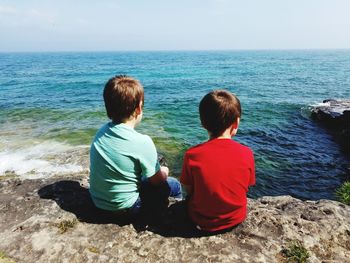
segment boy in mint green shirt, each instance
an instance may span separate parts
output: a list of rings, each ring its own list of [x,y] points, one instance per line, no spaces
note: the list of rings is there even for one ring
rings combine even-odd
[[[106,83],[103,96],[108,117],[113,121],[104,125],[97,133],[92,143],[90,151],[90,193],[95,206],[101,209],[116,212],[126,212],[133,215],[138,214],[143,210],[155,209],[171,196],[178,198],[182,198],[180,183],[174,178],[168,177],[169,171],[167,167],[160,166],[155,145],[150,137],[137,132],[134,129],[141,121],[143,113],[144,91],[142,86],[139,81],[127,76],[117,76],[112,78]]]

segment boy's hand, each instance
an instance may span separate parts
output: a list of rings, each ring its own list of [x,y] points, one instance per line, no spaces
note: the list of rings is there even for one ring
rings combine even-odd
[[[168,177],[169,173],[169,168],[165,166],[161,166],[160,169],[165,176]]]

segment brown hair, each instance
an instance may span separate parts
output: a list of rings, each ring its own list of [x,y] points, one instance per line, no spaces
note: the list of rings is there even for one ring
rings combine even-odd
[[[103,94],[107,115],[114,123],[120,123],[129,118],[134,112],[139,105],[141,101],[144,102],[144,91],[143,87],[139,81],[131,77],[124,75],[120,75],[112,78],[106,83]]]
[[[211,92],[204,96],[200,103],[199,107],[200,119],[203,127],[209,131],[213,137],[217,137],[221,135],[226,129],[236,121],[238,117],[241,117],[241,107],[239,99],[233,94],[228,91],[224,90],[216,90]]]

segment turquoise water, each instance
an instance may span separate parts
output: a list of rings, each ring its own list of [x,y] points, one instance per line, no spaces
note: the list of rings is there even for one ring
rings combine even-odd
[[[0,174],[14,174],[27,178],[44,177],[59,173],[88,172],[88,147],[96,131],[107,119],[105,115],[102,94],[104,83],[112,76],[118,74],[128,74],[141,80],[145,87],[145,107],[144,118],[138,130],[151,136],[154,140],[159,152],[163,153],[169,161],[173,175],[179,176],[183,152],[189,147],[206,140],[207,135],[200,125],[198,115],[198,102],[208,91],[218,88],[226,88],[239,96],[243,109],[242,122],[236,140],[251,147],[256,155],[257,186],[251,189],[250,196],[289,194],[304,199],[334,198],[334,189],[344,181],[344,170],[350,159],[340,149],[332,135],[309,118],[309,107],[328,98],[350,98],[350,51],[225,51],[199,52],[124,52],[102,53],[0,53]]]

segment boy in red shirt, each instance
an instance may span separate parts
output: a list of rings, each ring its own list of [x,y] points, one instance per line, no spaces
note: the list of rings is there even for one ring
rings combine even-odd
[[[184,187],[189,197],[188,208],[189,216],[199,229],[208,232],[224,231],[244,221],[247,213],[247,197],[248,187],[255,184],[255,170],[253,153],[251,149],[236,142],[232,138],[237,132],[239,126],[241,114],[241,107],[239,99],[231,93],[225,90],[217,90],[209,93],[202,99],[199,106],[200,118],[203,127],[207,130],[209,137],[208,141],[191,148],[185,153],[183,166],[180,180]]]

